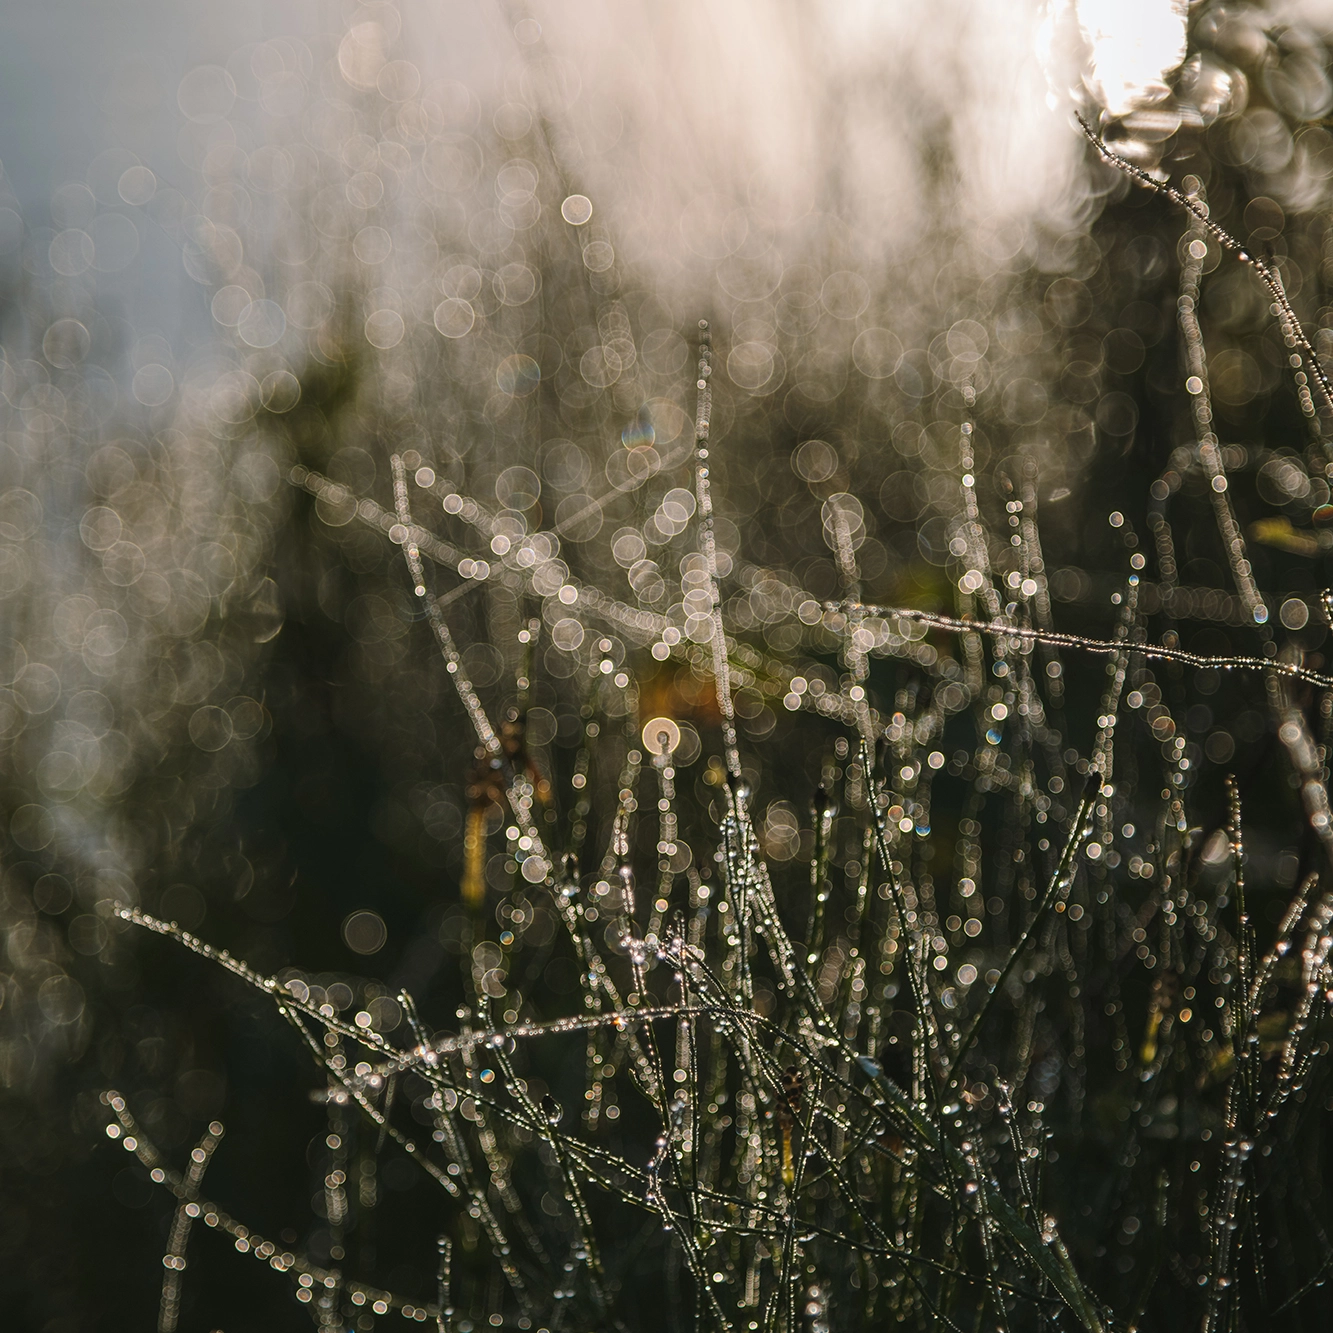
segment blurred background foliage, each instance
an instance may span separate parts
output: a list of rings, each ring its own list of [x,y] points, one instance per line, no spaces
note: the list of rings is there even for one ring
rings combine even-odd
[[[846,780],[848,728],[830,705],[847,687],[837,533],[848,537],[866,603],[986,615],[959,479],[970,468],[998,588],[1015,607],[1073,633],[1112,638],[1132,553],[1145,554],[1139,604],[1148,637],[1206,654],[1273,652],[1321,668],[1332,526],[1327,414],[1303,412],[1281,330],[1260,281],[1170,206],[1087,153],[1057,97],[1048,166],[987,148],[985,122],[950,109],[991,103],[990,70],[947,64],[924,35],[916,83],[876,121],[856,100],[883,70],[818,87],[822,197],[783,202],[702,151],[660,167],[692,187],[665,223],[645,124],[664,109],[629,95],[641,70],[602,85],[530,15],[495,20],[504,57],[480,79],[433,78],[395,6],[376,4],[320,37],[274,37],[187,73],[175,93],[178,161],[167,167],[111,147],[37,209],[0,197],[0,755],[0,1131],[4,1308],[14,1326],[63,1333],[152,1318],[169,1209],[141,1169],[105,1142],[101,1090],[117,1086],[160,1148],[180,1160],[212,1118],[228,1127],[208,1188],[259,1229],[328,1262],[335,1238],[319,1182],[327,1116],[293,1035],[232,978],[114,918],[114,902],[136,904],[404,1039],[401,989],[443,1030],[486,994],[506,1023],[575,1011],[578,971],[549,903],[491,831],[484,915],[472,920],[459,899],[474,742],[392,542],[391,454],[405,460],[416,517],[459,553],[433,587],[491,718],[523,710],[528,751],[555,794],[539,819],[552,849],[581,848],[586,879],[611,836],[628,751],[650,716],[679,724],[677,881],[710,871],[721,801],[718,708],[707,663],[692,468],[697,320],[709,318],[716,352],[711,456],[724,603],[752,811],[783,902],[803,903],[817,786]],[[1152,1183],[1117,1153],[1142,1033],[1166,983],[1147,940],[1164,772],[1174,774],[1199,875],[1223,876],[1226,773],[1244,798],[1251,911],[1265,945],[1300,878],[1324,867],[1258,675],[1163,667],[1126,697],[1112,809],[1087,884],[1118,884],[1122,949],[1073,1030],[1067,1017],[1044,1018],[1013,1100],[1048,1099],[1068,1167],[1049,1179],[1093,1286],[1127,1318],[1151,1271],[1158,1318],[1198,1317],[1192,1284],[1208,1241],[1180,1232],[1176,1273],[1157,1274],[1148,1241]],[[1315,9],[1227,2],[1191,6],[1183,59],[1124,97],[1068,58],[1075,13],[1046,14],[1053,87],[1073,81],[1117,152],[1206,199],[1213,219],[1276,266],[1319,353],[1333,352],[1329,23]],[[958,638],[883,616],[869,624],[867,696],[892,740],[928,707],[937,721],[905,792],[938,770],[914,838],[918,879],[940,904],[935,927],[976,979],[1013,945],[1025,884],[1014,784],[978,769],[977,702],[1008,697]],[[1063,829],[1103,727],[1104,659],[1038,653],[1049,743],[991,740],[1018,774],[1034,755],[1049,819]],[[349,1241],[363,1276],[427,1299],[441,1214],[427,1180],[404,1162],[387,1162]],[[1185,380],[1176,302],[1190,243],[1198,244],[1209,383],[1230,496],[1269,618],[1257,627],[1216,526]],[[205,1236],[193,1241],[181,1327],[287,1328],[298,1315],[288,1287]],[[1322,1130],[1303,1121],[1262,1232],[1291,1260],[1246,1318],[1289,1297],[1326,1259]],[[188,337],[135,328],[114,293],[163,243],[190,280]],[[665,1301],[659,1227],[623,1234],[620,1277],[629,1327],[685,1326],[689,1301]],[[1195,1154],[1219,1103],[1205,1040],[1146,1153]],[[582,1048],[532,1043],[526,1076],[571,1108],[586,1100]],[[977,158],[1000,180],[1036,177],[1031,201],[978,209]],[[481,1257],[464,1267],[462,1310],[502,1309],[499,1279]],[[651,1122],[595,1109],[586,1130],[649,1149]],[[861,873],[853,809],[832,838],[849,884]],[[893,227],[873,225],[859,174],[899,199]],[[1040,567],[1019,566],[1009,517],[1039,527]],[[866,990],[890,1030],[900,979],[889,966]],[[643,883],[660,853],[656,823],[633,829]],[[1060,1099],[1071,1059],[1089,1108],[1081,1121]],[[862,152],[868,134],[909,101],[888,145]],[[1314,1323],[1327,1304],[1318,1291],[1295,1308]],[[618,622],[597,614],[594,593],[624,606]]]

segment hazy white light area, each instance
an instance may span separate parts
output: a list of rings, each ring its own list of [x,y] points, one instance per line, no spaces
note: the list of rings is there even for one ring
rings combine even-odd
[[[1037,54],[1041,7],[1023,0],[994,5],[918,0],[889,6],[868,2],[795,8],[757,0],[706,9],[691,5],[625,4],[535,6],[546,48],[576,70],[582,90],[573,112],[582,140],[601,149],[583,154],[586,183],[618,224],[637,234],[647,260],[691,270],[695,258],[716,262],[708,232],[740,212],[777,242],[847,245],[859,264],[900,257],[946,214],[951,228],[976,228],[982,244],[999,232],[1017,237],[1031,221],[1064,231],[1078,218],[1081,146],[1070,131],[1066,110],[1047,108],[1045,75]],[[424,62],[452,57],[448,11],[411,6],[405,24],[421,35],[416,58]]]
[[[29,12],[3,60],[7,83],[0,158],[24,205],[42,205],[63,180],[78,179],[99,151],[128,149],[165,183],[189,184],[177,158],[180,84],[200,66],[225,67],[246,46],[287,35],[330,53],[356,24],[383,22],[392,50],[362,52],[363,60],[407,59],[419,68],[425,85],[447,78],[465,84],[488,110],[533,95],[532,57],[538,49],[562,74],[539,95],[561,126],[583,189],[616,232],[625,255],[685,296],[704,295],[720,257],[775,246],[790,263],[803,251],[829,250],[851,268],[902,261],[944,221],[1002,264],[1031,246],[1030,223],[1059,235],[1088,217],[1081,144],[1070,131],[1066,105],[1047,106],[1048,71],[1039,58],[1046,8],[1035,0],[979,5],[966,0],[831,3],[804,7],[749,0],[714,6],[636,2],[533,5],[539,45],[517,39],[513,14],[499,5],[413,0],[338,12],[293,1],[225,11],[185,2],[165,25],[154,4],[98,18],[71,47],[57,39],[70,6],[57,3],[48,22]],[[1082,6],[1102,83],[1120,98],[1141,69],[1158,78],[1179,38],[1179,18],[1170,4]],[[178,274],[164,282],[152,271],[169,260],[149,237],[137,298],[170,308],[182,299]],[[55,44],[63,51],[58,67],[44,68]],[[180,313],[162,307],[153,318],[167,324]],[[243,88],[230,115],[246,117]]]

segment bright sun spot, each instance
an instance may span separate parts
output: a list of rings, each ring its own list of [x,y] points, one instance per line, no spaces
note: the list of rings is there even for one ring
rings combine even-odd
[[[1180,66],[1186,55],[1186,13],[1184,5],[1171,0],[1074,0],[1074,12],[1090,51],[1090,68],[1086,78],[1090,90],[1112,115],[1124,115],[1144,103],[1156,101],[1163,88],[1163,78]]]

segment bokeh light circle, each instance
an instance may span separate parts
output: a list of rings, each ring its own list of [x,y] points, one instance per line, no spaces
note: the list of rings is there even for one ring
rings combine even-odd
[[[380,914],[368,909],[360,909],[349,914],[342,923],[342,934],[344,941],[353,952],[365,956],[373,955],[381,950],[387,941],[387,928]]]

